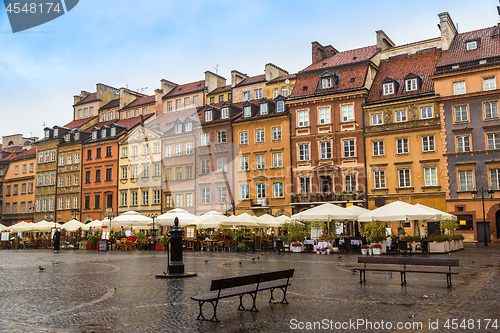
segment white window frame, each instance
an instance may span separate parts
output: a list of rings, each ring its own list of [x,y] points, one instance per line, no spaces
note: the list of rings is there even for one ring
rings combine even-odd
[[[240,171],[248,171],[249,169],[249,163],[248,156],[244,155],[246,156],[240,156]]]
[[[272,154],[273,162],[273,168],[282,168],[283,164],[282,163],[282,152],[277,152]]]
[[[435,139],[434,135],[425,135],[427,136],[422,136],[422,151],[425,152],[434,152],[435,150]]]
[[[221,114],[221,119],[228,119],[229,117],[229,108],[227,107],[223,108],[222,107]]]
[[[385,170],[375,170],[374,173],[374,188],[377,189],[381,189],[386,188],[385,174]]]
[[[268,103],[261,103],[260,106],[260,115],[267,115],[268,113]]]
[[[310,159],[310,154],[309,143],[298,144],[298,152],[299,156],[298,160],[301,161],[309,161]]]
[[[297,126],[300,127],[308,127],[309,125],[309,116],[308,118],[309,111],[307,110],[300,110],[302,111],[297,111],[297,122],[298,122]]]
[[[477,48],[477,41],[473,40],[475,41],[470,41],[466,42],[466,49],[467,51],[472,50],[478,49]]]
[[[277,182],[273,183],[273,197],[276,198],[282,198],[283,196],[283,183],[281,182]]]
[[[404,168],[406,169],[398,169],[398,187],[401,188],[407,188],[411,187],[411,170],[408,168]]]
[[[277,108],[277,112],[284,112],[285,110],[285,105],[284,101],[280,101],[282,100],[276,102]]]
[[[347,104],[341,106],[342,118],[342,122],[350,122],[354,121],[354,104]]]
[[[320,159],[324,160],[325,159],[331,159],[332,157],[332,148],[331,141],[322,141],[324,142],[320,142]]]
[[[206,111],[205,114],[205,121],[211,121],[213,120],[212,115],[212,111],[210,110],[208,111]]]
[[[385,152],[384,141],[382,140],[380,141],[373,141],[372,144],[372,156],[384,156]]]
[[[433,166],[434,167],[424,167],[424,182],[425,186],[438,186],[437,171],[437,167]]]
[[[210,143],[210,133],[200,133],[200,146],[208,146]]]
[[[487,139],[487,149],[489,150],[493,150],[500,149],[500,133],[487,133],[486,137]]]
[[[498,101],[490,101],[488,102],[484,102],[483,104],[484,114],[484,118],[487,119],[495,119],[499,118],[499,112],[498,105]]]
[[[329,124],[331,123],[331,111],[330,107],[321,107],[319,108],[318,109],[319,119],[319,123],[320,125]]]
[[[487,77],[483,78],[483,89],[484,91],[491,90],[495,90],[496,88],[496,77]]]
[[[409,152],[409,139],[407,138],[403,138],[399,139],[396,139],[396,143],[397,153],[398,155],[403,154],[408,154]]]
[[[251,115],[251,106],[245,106],[243,109],[243,117],[248,118],[246,117],[251,117],[252,113]]]
[[[475,187],[474,182],[474,175],[473,170],[461,170],[459,171],[458,172],[458,191],[470,191],[474,190]]]
[[[418,89],[418,82],[417,78],[411,78],[413,79],[409,79],[405,80],[405,90],[406,92],[417,91]]]
[[[278,127],[272,127],[272,140],[275,141],[280,141],[282,139],[281,126],[276,126]]]
[[[256,129],[255,132],[255,142],[258,143],[264,143],[265,141],[265,134],[264,129]]]
[[[355,139],[344,139],[346,140],[342,140],[343,152],[343,157],[345,158],[349,158],[356,157],[356,143]]]
[[[468,112],[468,106],[466,105],[458,105],[453,107],[453,112],[454,122],[457,123],[463,122],[467,122],[469,121]],[[465,114],[464,112],[465,110]]]
[[[383,124],[383,120],[382,113],[371,114],[371,125],[374,126],[381,125]]]
[[[395,123],[404,122],[408,121],[407,115],[407,111],[405,110],[398,110],[400,111],[395,111]]]
[[[242,145],[247,145],[248,143],[248,132],[246,131],[244,131],[239,133],[239,144]]]
[[[421,119],[428,119],[433,118],[433,108],[431,107],[422,107],[421,110]],[[429,113],[429,109],[430,111],[430,116]]]
[[[383,95],[385,96],[389,95],[393,95],[394,93],[394,82],[390,82],[388,83],[384,83],[382,87],[383,87]]]
[[[258,154],[255,156],[256,162],[256,168],[257,170],[261,170],[265,169],[265,154]]]
[[[471,136],[469,135],[462,135],[460,136],[456,136],[456,147],[457,153],[467,152],[471,152]]]
[[[453,83],[453,87],[454,95],[465,94],[466,92],[466,88],[465,81],[459,81]]]

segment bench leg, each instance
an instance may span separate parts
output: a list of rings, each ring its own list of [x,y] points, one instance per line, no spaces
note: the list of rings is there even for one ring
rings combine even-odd
[[[360,283],[366,283],[366,271],[362,270],[360,270]]]
[[[405,272],[401,272],[401,284],[402,286],[406,285],[407,281],[406,283],[406,274]]]
[[[451,288],[450,289],[452,288],[451,275],[452,274],[447,274],[447,288]]]
[[[205,301],[199,301],[199,312],[200,310],[198,317],[197,316],[196,320],[210,321],[215,322],[219,322],[219,321],[216,316],[216,311],[218,303],[218,300],[214,301],[209,301],[213,308],[213,314],[212,318],[208,319],[203,315],[203,309],[202,311],[203,305],[207,302]]]
[[[283,304],[289,304],[289,303],[286,299],[286,297],[287,287],[279,287],[279,289],[281,289],[283,293],[283,299],[278,303]],[[273,293],[276,288],[272,288],[271,290],[270,288],[270,298],[269,303],[274,303],[275,301],[273,294]]]
[[[240,299],[240,303],[238,309],[240,311],[245,311],[258,312],[257,308],[256,307],[256,297],[257,293],[247,293],[252,297],[253,303],[252,308],[248,309],[245,308],[242,301],[244,294],[239,295]]]

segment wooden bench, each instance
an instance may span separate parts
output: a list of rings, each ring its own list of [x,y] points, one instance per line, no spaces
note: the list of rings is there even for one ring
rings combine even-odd
[[[236,296],[240,297],[239,311],[247,311],[258,312],[255,302],[258,291],[270,290],[270,296],[269,303],[275,303],[273,293],[275,289],[281,289],[283,293],[283,299],[279,302],[282,304],[289,304],[286,298],[287,287],[290,285],[290,278],[293,277],[294,269],[288,270],[276,271],[257,274],[212,280],[210,290],[215,292],[191,297],[191,299],[199,302],[199,313],[197,320],[213,321],[217,322],[219,321],[216,316],[217,306],[220,299]],[[208,320],[203,314],[203,306],[207,301],[213,306],[213,316]],[[243,295],[251,295],[253,303],[251,309],[246,309],[243,305]]]
[[[416,273],[439,274],[445,274],[447,277],[447,287],[451,288],[452,285],[451,280],[451,274],[458,274],[458,272],[452,272],[450,267],[459,267],[459,259],[442,259],[420,258],[398,257],[358,257],[358,263],[363,263],[364,267],[355,269],[360,270],[360,283],[366,283],[366,271],[374,271],[397,272],[401,273],[401,286],[406,285],[406,273]],[[443,267],[448,266],[448,270],[443,271],[433,270],[426,270],[408,269],[407,266],[424,266]],[[379,268],[367,267],[366,264],[393,265],[399,265],[401,268]]]

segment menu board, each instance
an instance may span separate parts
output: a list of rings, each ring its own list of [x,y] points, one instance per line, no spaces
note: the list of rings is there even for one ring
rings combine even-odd
[[[9,241],[9,234],[11,234],[7,231],[8,232],[3,232],[2,231],[0,240],[3,241]]]
[[[191,240],[195,239],[195,226],[187,226],[186,229],[186,238],[187,240]]]
[[[110,231],[109,228],[103,228],[102,231],[102,235],[101,239],[104,240],[109,240],[110,235]]]

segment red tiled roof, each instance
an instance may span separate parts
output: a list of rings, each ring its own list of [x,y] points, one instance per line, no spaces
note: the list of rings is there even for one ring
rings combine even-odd
[[[27,150],[26,149],[21,147],[16,147],[19,149],[17,149],[9,154],[9,155],[2,159],[0,159],[0,162],[8,162],[29,158],[34,158],[36,155],[36,147],[32,147],[31,149]]]
[[[16,151],[20,149],[22,149],[22,147],[15,146],[17,147],[4,147],[0,149],[1,151],[8,152],[12,152]]]
[[[284,81],[288,79],[291,80],[296,78],[296,74],[288,74],[290,75],[281,76],[276,78],[269,81],[268,84],[271,83],[275,83]]]
[[[265,82],[265,74],[260,74],[262,75],[252,76],[254,77],[249,77],[245,79],[236,85],[236,87],[239,87],[252,84],[263,82]]]
[[[141,117],[141,116],[116,121],[116,124],[119,125],[124,126],[128,129],[135,126],[140,123],[143,118],[144,120],[144,121],[150,118],[154,114],[148,114],[146,115]]]
[[[298,73],[300,73],[315,70],[325,69],[331,67],[345,65],[368,60],[374,56],[380,50],[374,45],[361,48],[350,50],[340,52],[330,57],[313,64]]]
[[[443,52],[437,64],[438,67],[446,66],[454,64],[466,63],[468,62],[500,56],[500,35],[492,36],[491,37],[494,27],[491,27],[464,33],[458,34],[451,44],[449,50]],[[477,48],[478,49],[466,51],[466,42],[476,40],[478,41]]]
[[[92,120],[93,120],[98,116],[94,116],[94,117],[85,118],[83,119],[75,120],[69,123],[62,127],[73,129],[78,128],[91,121]]]
[[[109,109],[119,107],[120,103],[120,99],[118,98],[112,100],[105,105],[100,108],[100,110]]]
[[[379,71],[376,76],[366,102],[371,102],[418,95],[434,92],[434,83],[431,77],[435,71],[436,66],[442,51],[434,49],[411,55],[403,55],[387,59],[381,62]],[[405,88],[404,78],[410,74],[414,74],[422,79],[420,90],[408,92],[404,92]],[[383,81],[388,78],[398,81],[399,87],[395,94],[383,96],[382,91]]]
[[[92,93],[85,98],[81,101],[73,105],[75,106],[83,104],[94,101],[98,100],[97,96],[97,92],[93,93]]]
[[[150,95],[152,96],[147,96],[139,98],[136,99],[123,108],[124,109],[131,108],[147,104],[155,102],[155,95]]]
[[[293,92],[290,97],[293,98],[326,93],[334,93],[340,91],[354,89],[363,87],[368,68],[367,65],[363,65],[355,67],[341,69],[341,76],[337,87],[330,89],[318,89],[319,79],[319,74],[317,73],[308,75],[298,76]],[[340,73],[336,71],[335,73]]]
[[[205,87],[205,82],[206,81],[202,80],[200,81],[192,82],[187,84],[179,85],[177,86],[162,98],[165,99],[175,96],[193,93],[199,91],[203,90]]]
[[[178,119],[183,120],[189,116],[197,120],[198,116],[197,109],[189,109],[185,110],[166,113],[159,116],[147,123],[146,127],[151,128],[151,129],[165,133],[172,128],[174,122]]]
[[[225,86],[219,87],[215,89],[211,92],[210,91],[209,95],[214,94],[222,93],[228,91],[229,91],[233,88],[232,87],[231,85],[227,85]]]

